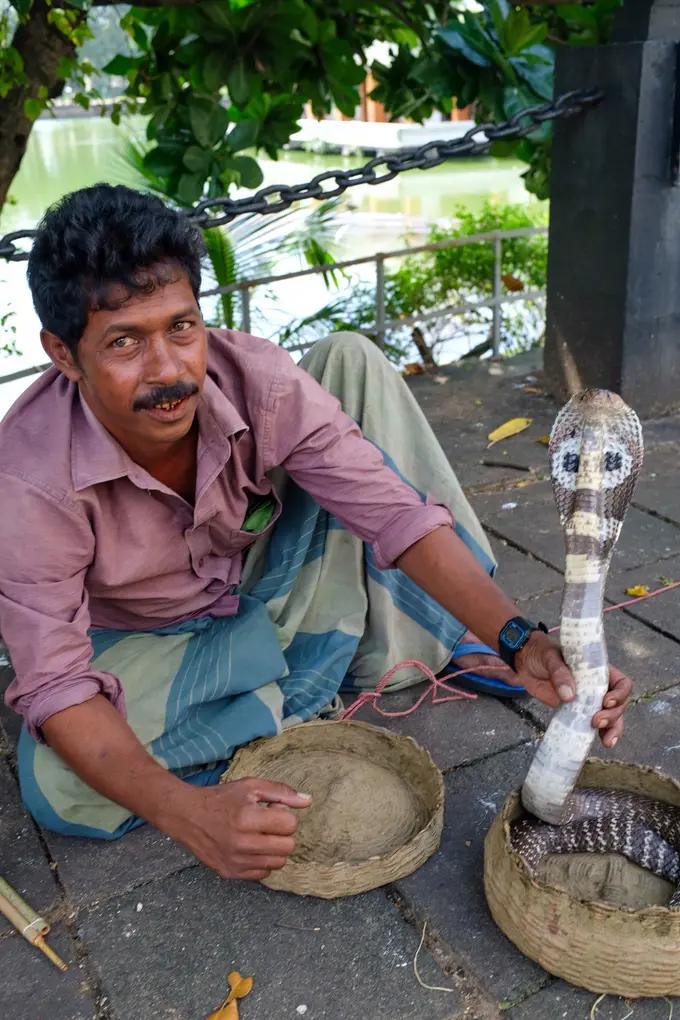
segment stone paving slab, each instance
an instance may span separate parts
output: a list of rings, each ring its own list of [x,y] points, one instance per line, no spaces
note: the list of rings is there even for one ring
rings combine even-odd
[[[529,741],[535,737],[533,729],[497,698],[478,697],[433,705],[428,699],[411,715],[400,718],[385,718],[367,706],[358,711],[356,718],[377,725],[387,726],[390,730],[412,738],[429,751],[438,767],[444,772],[474,760],[491,755]],[[411,707],[427,688],[425,684],[417,687],[391,693],[382,698],[381,708],[390,712],[404,711]]]
[[[626,715],[626,725],[623,735],[613,751],[598,746],[596,753],[598,757],[611,757],[652,766],[676,777],[680,777],[680,688],[676,687],[650,697],[643,697],[628,708]]]
[[[591,1010],[599,997],[594,993],[584,990],[577,989],[560,980],[556,980],[546,988],[507,1012],[508,1020],[591,1020]],[[669,1020],[669,1006],[670,1000],[661,998],[653,999],[640,999],[632,1001],[609,995],[598,1004],[595,1020],[621,1020],[624,1016],[632,1020]],[[674,998],[673,1003],[676,1014],[680,1004],[680,999]]]
[[[48,942],[69,966],[67,973],[59,972],[42,954],[17,934],[0,939],[0,958],[2,969],[2,980],[0,984],[0,1016],[5,1020],[94,1020],[98,1016],[94,993],[90,986],[84,965],[78,963],[75,945],[62,924],[55,924],[48,936]]]
[[[118,840],[110,842],[105,841],[63,837],[51,832],[43,832],[43,837],[58,868],[59,879],[70,902],[77,906],[83,906],[126,893],[136,887],[155,880],[161,880],[178,871],[196,865],[196,858],[150,825],[144,825]]]
[[[608,599],[615,603],[628,599],[626,592],[628,588],[637,585],[646,585],[652,592],[665,583],[665,578],[680,581],[680,555],[639,567],[629,568],[618,571],[612,571],[608,579],[606,593]],[[627,607],[626,613],[649,624],[680,641],[680,588],[667,591],[649,600]]]
[[[678,460],[677,447],[655,450],[646,454],[644,465],[633,499],[635,504],[667,518],[680,525],[680,482],[678,478]]]
[[[549,483],[540,482],[522,488],[496,493],[473,494],[470,501],[482,522],[495,536],[509,540],[561,572],[564,568],[565,553],[563,532],[558,517]],[[612,558],[612,570],[629,569],[672,557],[680,552],[680,531],[676,526],[632,506],[627,513],[623,529]]]
[[[59,901],[59,891],[34,825],[22,806],[15,780],[6,763],[0,760],[0,873],[39,913],[48,913]],[[0,934],[13,930],[0,914]]]
[[[176,1020],[199,1020],[217,1007],[225,993],[227,973],[233,969],[254,977],[254,990],[241,1006],[242,1020],[280,1020],[304,1016],[306,1020],[341,1020],[352,1015],[372,1020],[453,1020],[461,1015],[459,997],[420,988],[411,966],[420,938],[382,891],[335,901],[296,897],[244,883],[224,882],[203,867],[183,872],[80,916],[80,932],[97,965],[117,1020],[156,1020],[160,1017]],[[424,981],[435,986],[450,984],[426,951],[421,951],[417,965]]]
[[[414,874],[397,883],[398,890],[419,919],[427,918],[433,931],[450,948],[452,958],[472,974],[486,994],[499,1003],[516,1001],[542,987],[548,978],[542,968],[520,954],[496,926],[489,914],[483,889],[483,844],[485,836],[507,793],[521,784],[534,750],[528,747],[499,754],[483,762],[457,771],[446,777],[445,827],[441,846],[437,853]]]
[[[492,538],[491,543],[494,556],[498,565],[497,580],[507,594],[514,599],[524,598],[561,590],[563,586],[563,575],[557,570],[546,566],[538,560],[526,555],[505,542]]]

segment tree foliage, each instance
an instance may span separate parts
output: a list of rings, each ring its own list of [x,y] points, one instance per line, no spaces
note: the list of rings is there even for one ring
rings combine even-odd
[[[391,116],[421,120],[436,110],[448,113],[455,98],[460,106],[475,102],[481,118],[504,119],[522,106],[551,97],[555,48],[564,44],[593,44],[605,38],[619,0],[596,0],[591,5],[523,6],[504,0],[484,0],[473,12],[466,0],[287,0],[142,0],[121,18],[121,26],[129,34],[131,52],[117,54],[103,70],[124,83],[125,95],[111,110],[115,121],[128,110],[139,110],[148,116],[148,166],[185,204],[223,193],[235,185],[256,188],[263,178],[255,156],[261,151],[274,158],[295,131],[306,104],[319,117],[334,108],[351,117],[360,101],[360,86],[370,70],[376,82],[372,96],[383,103]],[[62,90],[65,79],[74,78],[83,84],[75,99],[86,107],[94,96],[87,84],[94,68],[78,54],[91,33],[87,21],[94,0],[13,0],[0,17],[0,131],[5,145],[17,147],[17,156],[0,163],[0,204],[18,166],[32,122]],[[528,162],[527,187],[541,195],[546,195],[550,127],[546,124],[522,142],[496,145],[497,152],[510,153]],[[43,60],[32,67],[25,40],[27,28],[38,21],[44,29],[38,44],[54,47],[55,32],[65,45],[53,68]],[[389,56],[376,59],[374,42],[386,43]],[[16,125],[17,98],[24,123],[11,134],[10,121]]]

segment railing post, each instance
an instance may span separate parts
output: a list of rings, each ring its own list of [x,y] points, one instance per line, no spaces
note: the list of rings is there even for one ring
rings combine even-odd
[[[250,305],[250,289],[248,285],[245,285],[240,288],[241,309],[242,331],[249,334],[251,328]]]
[[[493,298],[494,302],[492,310],[493,317],[492,322],[492,356],[495,357],[499,354],[501,338],[502,310],[501,300],[502,296],[502,282],[501,277],[502,255],[502,238],[496,237],[493,242],[494,258],[493,281]]]
[[[385,340],[385,276],[384,255],[378,252],[375,259],[376,267],[376,338],[377,344],[380,348],[384,348]]]

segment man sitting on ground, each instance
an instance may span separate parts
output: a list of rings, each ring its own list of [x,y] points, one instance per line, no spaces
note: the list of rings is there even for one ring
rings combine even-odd
[[[341,687],[372,687],[387,668],[404,658],[419,658],[437,672],[453,663],[470,670],[495,663],[494,689],[504,694],[522,688],[553,707],[573,696],[573,680],[553,639],[521,618],[516,606],[493,581],[494,564],[486,538],[414,398],[374,345],[354,334],[338,334],[317,344],[299,366],[271,342],[226,329],[205,329],[199,306],[201,235],[191,221],[153,197],[124,188],[100,185],[70,194],[46,214],[34,243],[27,272],[51,367],[21,396],[0,426],[3,523],[0,539],[0,629],[16,672],[5,699],[24,719],[17,760],[24,803],[42,826],[62,833],[112,839],[147,819],[225,877],[260,879],[285,863],[294,846],[295,814],[309,800],[285,785],[252,779],[215,786],[236,747],[324,713]],[[609,694],[593,721],[609,747],[621,733],[631,681],[612,668]],[[402,686],[421,677],[407,669],[395,678]]]

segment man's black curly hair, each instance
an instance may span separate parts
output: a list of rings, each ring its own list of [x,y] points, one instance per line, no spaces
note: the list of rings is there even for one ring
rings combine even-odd
[[[169,281],[168,264],[185,272],[197,299],[200,287],[203,244],[201,232],[184,214],[171,209],[159,198],[121,185],[113,186],[101,183],[68,194],[48,209],[40,224],[29,257],[27,274],[35,309],[44,328],[58,336],[76,357],[78,343],[85,329],[89,312],[96,309],[118,307],[106,299],[112,284],[122,284],[129,293],[148,292]]]

